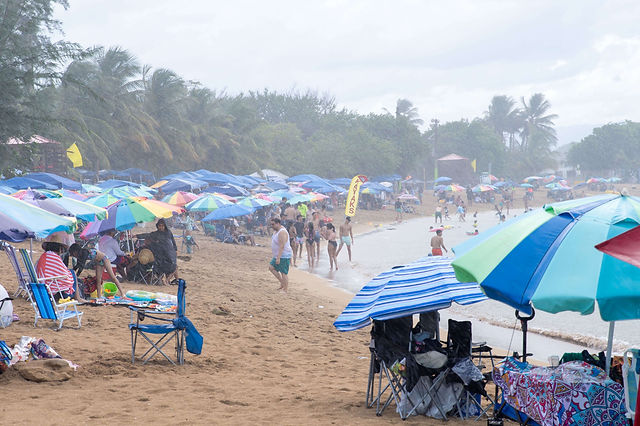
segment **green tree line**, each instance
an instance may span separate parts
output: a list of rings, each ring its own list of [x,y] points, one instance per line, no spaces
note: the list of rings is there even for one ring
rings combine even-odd
[[[27,138],[36,133],[69,145],[76,142],[82,152],[86,168],[96,169],[139,167],[161,174],[183,170],[206,169],[235,173],[249,173],[262,168],[274,168],[287,174],[314,173],[327,177],[350,176],[356,173],[415,175],[430,174],[436,158],[453,152],[477,160],[479,171],[490,170],[495,174],[518,177],[553,165],[550,154],[556,140],[550,104],[541,93],[517,103],[507,96],[494,96],[484,116],[445,123],[426,128],[417,110],[408,99],[398,99],[394,109],[365,115],[339,107],[332,97],[309,91],[279,92],[264,90],[231,95],[210,89],[196,82],[187,81],[171,70],[140,64],[133,54],[120,47],[95,47],[88,50],[70,42],[52,42],[51,35],[62,26],[52,18],[52,4],[67,6],[66,0],[0,0],[0,86],[8,89],[0,91],[0,142],[12,137]],[[6,170],[20,165],[26,159],[14,156],[0,143],[0,167]]]

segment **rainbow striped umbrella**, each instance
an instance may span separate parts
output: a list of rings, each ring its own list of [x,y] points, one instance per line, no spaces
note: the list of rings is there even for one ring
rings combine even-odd
[[[467,190],[463,187],[459,185],[455,184],[450,184],[452,185],[447,185],[442,189],[445,191],[458,192],[462,192]]]
[[[113,204],[121,199],[109,193],[106,193],[101,195],[93,197],[87,198],[85,202],[92,205],[105,208]],[[122,197],[125,198],[127,197]]]
[[[640,198],[621,195],[606,194],[550,204],[516,217],[470,239],[454,248],[457,258],[452,264],[459,280],[463,282],[478,282],[488,297],[501,301],[529,315],[533,308],[548,312],[574,311],[583,314],[593,313],[597,302],[601,318],[606,321],[638,318],[640,302],[640,269],[615,258],[605,255],[593,246],[612,238],[640,224]]]
[[[234,204],[233,203],[222,197],[212,194],[208,194],[192,201],[185,205],[185,209],[189,211],[204,212],[209,212],[226,205]]]
[[[189,203],[199,198],[198,195],[188,192],[181,191],[177,191],[164,197],[162,201],[169,204],[180,206],[184,206]]]
[[[497,188],[494,186],[492,185],[480,184],[472,188],[472,192],[476,193],[483,192],[495,191]]]

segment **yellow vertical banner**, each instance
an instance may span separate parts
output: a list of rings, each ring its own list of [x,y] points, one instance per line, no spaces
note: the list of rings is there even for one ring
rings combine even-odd
[[[362,175],[358,175],[352,178],[348,193],[348,195],[346,200],[345,215],[351,217],[355,215],[359,197],[360,187],[368,180],[366,176]]]
[[[66,151],[67,156],[69,160],[73,163],[73,168],[80,167],[84,164],[83,163],[82,156],[76,143],[73,143]]]
[[[477,162],[476,164],[476,159],[474,159],[471,163],[471,165],[473,169],[474,172],[478,171],[475,169],[477,168],[476,166]]]

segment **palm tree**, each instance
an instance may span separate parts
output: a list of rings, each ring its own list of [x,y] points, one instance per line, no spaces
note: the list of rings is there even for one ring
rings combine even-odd
[[[554,126],[554,121],[558,116],[555,114],[548,114],[551,104],[545,99],[544,95],[540,93],[536,93],[530,97],[528,104],[523,97],[521,101],[523,105],[522,116],[524,124],[520,132],[522,150],[527,150],[529,142],[534,134],[539,138],[542,143],[548,147],[554,145],[557,141],[556,132]]]
[[[509,150],[513,150],[516,143],[515,135],[520,129],[522,125],[522,110],[517,107],[515,102],[512,98],[505,95],[493,96],[487,111],[485,113],[485,118],[504,141],[505,134],[508,134],[508,142]]]
[[[417,108],[413,106],[412,102],[406,99],[398,99],[397,102],[395,113],[396,120],[405,119],[410,123],[416,127],[420,126],[424,123],[422,119],[420,119]]]

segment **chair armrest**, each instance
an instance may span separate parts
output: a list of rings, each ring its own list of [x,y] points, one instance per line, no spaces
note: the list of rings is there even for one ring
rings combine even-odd
[[[65,275],[60,275],[62,276],[52,276],[42,277],[38,277],[38,282],[42,283],[48,280],[54,280],[59,279],[66,278],[69,276]]]
[[[62,303],[57,303],[57,306],[62,307],[66,306],[77,305],[79,302],[77,300],[73,300],[68,302]]]

